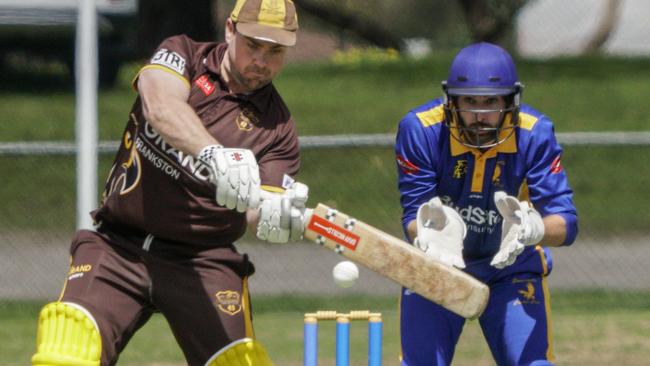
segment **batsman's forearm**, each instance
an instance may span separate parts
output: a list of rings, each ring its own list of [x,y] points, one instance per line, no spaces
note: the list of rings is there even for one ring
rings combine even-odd
[[[204,146],[215,144],[219,142],[207,132],[201,121],[189,104],[183,101],[177,100],[168,100],[168,101],[151,105],[145,104],[145,116],[147,120],[165,141],[177,149],[196,157]]]
[[[187,102],[189,95],[189,87],[178,77],[167,72],[155,69],[146,69],[141,72],[138,78],[138,88],[145,118],[167,143],[179,150],[195,156],[207,145],[218,144],[217,140],[209,134],[194,110]]]

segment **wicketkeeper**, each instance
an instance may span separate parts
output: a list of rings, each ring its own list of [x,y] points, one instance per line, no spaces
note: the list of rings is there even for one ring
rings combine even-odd
[[[443,96],[411,110],[401,121],[395,146],[405,233],[419,248],[440,261],[464,270],[488,285],[490,289],[489,303],[478,321],[497,365],[550,365],[553,359],[550,328],[550,302],[546,280],[552,268],[550,246],[571,245],[577,236],[577,216],[566,174],[561,165],[562,151],[556,140],[552,123],[549,118],[521,101],[523,87],[519,81],[512,58],[503,48],[488,43],[477,43],[462,49],[452,62],[448,78],[442,83]],[[401,298],[402,366],[450,365],[465,319],[405,289]]]

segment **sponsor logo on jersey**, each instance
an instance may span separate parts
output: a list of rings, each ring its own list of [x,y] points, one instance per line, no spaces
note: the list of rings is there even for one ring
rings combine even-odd
[[[180,170],[176,167],[182,167],[195,178],[201,181],[207,181],[209,177],[209,167],[190,154],[186,154],[179,150],[174,148],[168,144],[147,121],[143,127],[143,131],[140,136],[136,139],[136,147],[142,156],[167,175],[176,180],[180,179]]]
[[[186,60],[177,53],[163,48],[158,51],[152,58],[150,61],[151,64],[156,64],[164,66],[173,70],[182,75],[184,74]]]
[[[449,196],[442,196],[441,201],[446,205],[455,209],[463,219],[467,226],[468,230],[478,233],[482,233],[486,232],[491,234],[502,221],[501,215],[495,210],[487,210],[481,207],[476,207],[472,205],[468,205],[467,207],[459,207],[454,204]]]
[[[467,172],[467,160],[457,160],[455,165],[454,168],[452,176],[456,179],[460,179],[464,178]]]
[[[255,113],[247,109],[243,109],[236,118],[235,122],[239,130],[246,131],[251,131],[255,125],[259,124],[259,118],[255,114]]]
[[[561,155],[558,155],[553,161],[551,164],[550,171],[553,174],[557,174],[561,172],[562,170],[561,159]]]
[[[396,161],[398,165],[404,174],[415,174],[419,171],[419,167],[410,162],[400,155],[396,155]]]
[[[136,147],[140,154],[155,167],[161,171],[168,176],[172,177],[176,180],[180,179],[180,172],[165,156],[160,154],[156,149],[150,147],[144,139],[138,137],[136,140]]]
[[[205,74],[196,79],[195,81],[195,85],[203,92],[205,96],[208,96],[214,92],[215,88],[215,86],[213,82],[212,82],[207,74]]]
[[[84,273],[86,273],[92,270],[92,265],[88,264],[80,264],[82,265],[71,266],[68,273],[68,280],[70,280],[78,278],[83,277]]]
[[[215,303],[218,309],[230,315],[234,315],[240,312],[242,308],[241,303],[241,297],[239,292],[231,290],[227,290],[225,291],[220,291],[215,294]]]

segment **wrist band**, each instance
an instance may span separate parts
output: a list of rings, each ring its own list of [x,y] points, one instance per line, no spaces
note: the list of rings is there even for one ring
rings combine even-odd
[[[202,149],[197,157],[200,160],[204,162],[208,162],[212,160],[213,156],[216,154],[217,150],[223,148],[223,146],[222,145],[218,145],[214,144],[216,145],[210,145],[206,146]]]

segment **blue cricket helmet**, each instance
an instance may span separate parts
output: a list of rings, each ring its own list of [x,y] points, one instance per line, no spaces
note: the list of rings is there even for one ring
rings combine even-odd
[[[469,95],[492,96],[501,96],[515,94],[521,90],[515,65],[511,57],[507,51],[500,47],[491,43],[481,42],[463,48],[456,56],[451,65],[448,79],[443,84],[444,92],[450,96]]]
[[[519,123],[519,115],[521,96],[524,87],[519,81],[514,63],[507,51],[497,45],[481,42],[463,48],[455,57],[450,68],[448,79],[443,81],[445,124],[453,131],[452,136],[462,144],[469,147],[483,149],[492,147],[502,143],[512,136]],[[463,96],[503,97],[508,105],[504,108],[496,109],[459,109],[456,102],[458,98]],[[472,126],[467,124],[460,114],[463,112],[478,115],[488,113],[499,113],[498,125],[494,127],[476,125]]]

